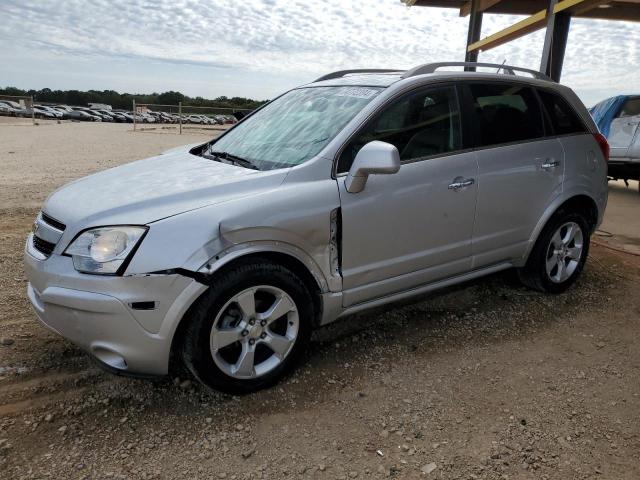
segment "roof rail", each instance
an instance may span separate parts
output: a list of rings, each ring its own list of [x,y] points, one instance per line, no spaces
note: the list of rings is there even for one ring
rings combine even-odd
[[[345,70],[333,72],[320,77],[312,82],[313,83],[343,77],[348,74],[357,73],[397,73],[404,72],[404,70],[392,69],[353,69],[351,70]]]
[[[496,68],[498,73],[501,70],[510,75],[516,75],[516,72],[525,72],[540,80],[553,81],[550,77],[538,71],[524,68],[501,64],[470,62],[442,62],[438,63],[434,63],[421,65],[407,71],[402,76],[402,78],[406,78],[418,75],[435,73],[436,70],[443,67],[457,66],[466,67],[483,67]]]

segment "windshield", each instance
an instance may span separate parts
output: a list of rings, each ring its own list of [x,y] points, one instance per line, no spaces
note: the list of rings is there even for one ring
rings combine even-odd
[[[367,104],[381,92],[382,88],[370,87],[336,86],[338,87],[313,87],[293,90],[278,98],[247,119],[211,145],[211,151],[222,152],[247,160],[261,170],[266,170],[289,167],[301,164],[313,157]]]

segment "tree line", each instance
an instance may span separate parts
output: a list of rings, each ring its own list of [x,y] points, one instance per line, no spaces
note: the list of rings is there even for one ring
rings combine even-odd
[[[214,99],[206,99],[202,97],[190,97],[175,91],[170,91],[162,93],[138,94],[121,93],[111,90],[105,90],[101,91],[95,90],[82,91],[76,90],[52,90],[48,88],[37,90],[25,90],[14,87],[0,88],[0,95],[17,96],[33,96],[34,100],[40,102],[55,103],[82,106],[92,103],[101,103],[110,105],[114,108],[123,109],[131,109],[133,100],[139,103],[153,104],[176,105],[180,102],[185,106],[197,106],[223,108],[254,109],[264,104],[266,100],[261,101],[240,97],[231,97],[221,96]]]

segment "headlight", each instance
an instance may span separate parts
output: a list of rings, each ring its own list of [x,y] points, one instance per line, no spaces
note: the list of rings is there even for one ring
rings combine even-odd
[[[67,247],[64,254],[72,257],[75,270],[85,273],[104,274],[116,274],[135,248],[147,231],[147,227],[131,226],[113,226],[96,228],[84,231]]]

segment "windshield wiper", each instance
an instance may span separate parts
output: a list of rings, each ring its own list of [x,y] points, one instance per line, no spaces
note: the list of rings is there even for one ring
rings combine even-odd
[[[243,167],[256,170],[261,170],[257,165],[246,159],[226,152],[209,151],[206,153],[210,156],[215,157],[214,159],[220,160],[224,160]]]

